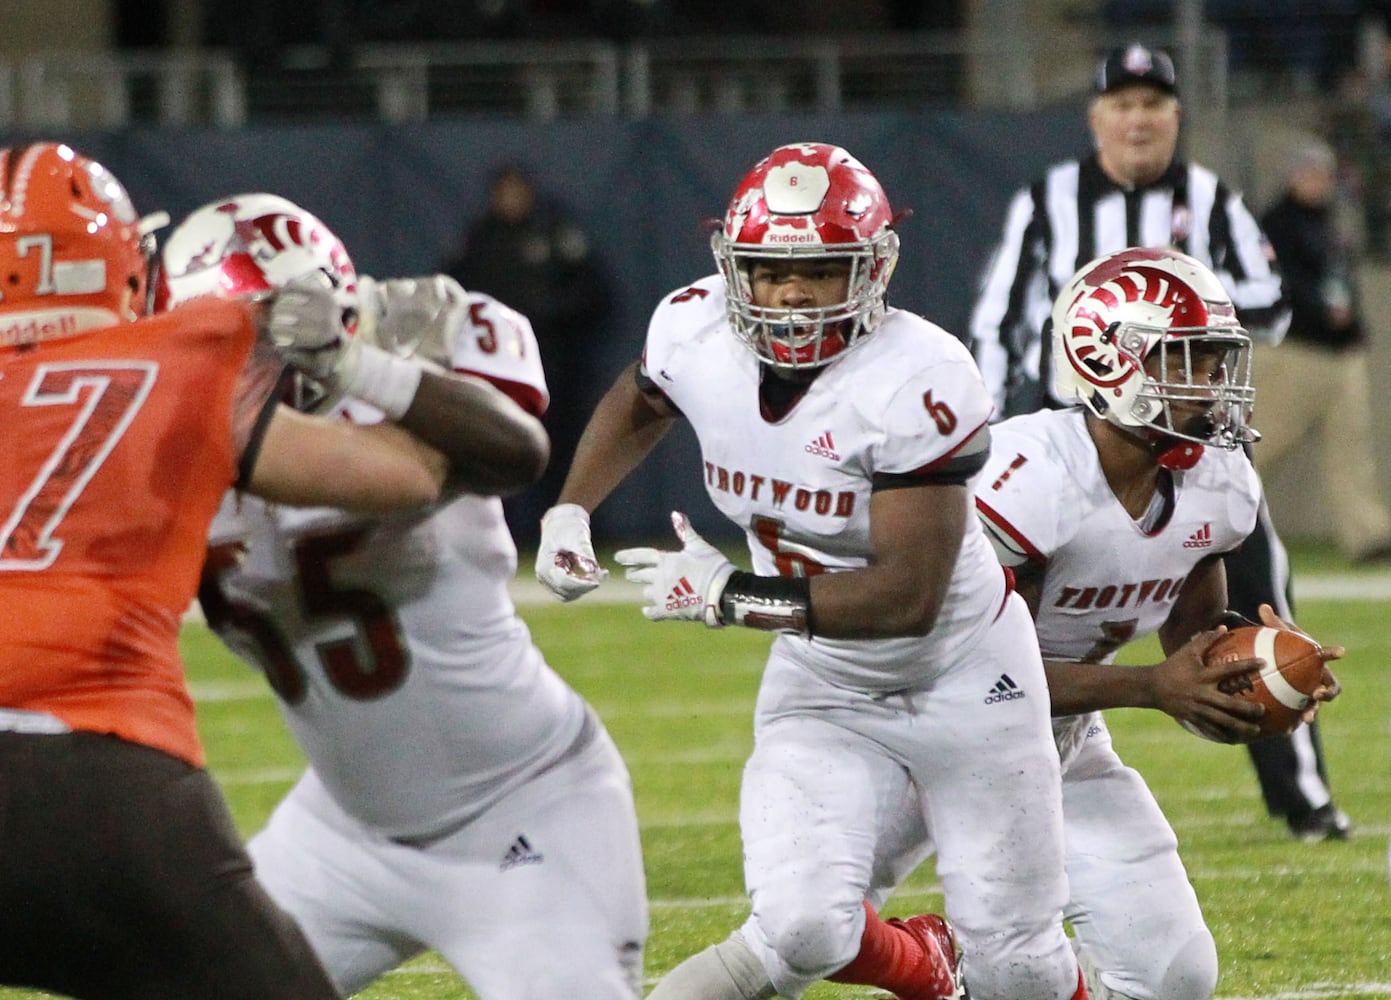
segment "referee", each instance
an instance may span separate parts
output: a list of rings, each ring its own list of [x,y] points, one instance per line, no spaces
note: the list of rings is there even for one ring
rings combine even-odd
[[[1055,294],[1080,266],[1103,254],[1132,246],[1170,246],[1196,257],[1213,269],[1230,293],[1244,326],[1258,343],[1279,344],[1290,322],[1271,248],[1239,193],[1229,188],[1208,168],[1176,158],[1180,112],[1173,61],[1167,53],[1134,44],[1108,54],[1099,65],[1088,120],[1096,151],[1089,158],[1055,163],[1037,182],[1017,192],[1009,207],[1001,240],[987,268],[970,323],[971,348],[1002,417],[1062,404],[1052,390],[1049,338],[1042,334]],[[1294,837],[1311,840],[1346,838],[1349,819],[1332,803],[1316,724],[1299,728],[1293,736],[1270,738],[1248,745],[1269,814],[1286,820]],[[1288,562],[1263,501],[1256,529],[1241,549],[1226,559],[1230,607],[1255,622],[1260,603],[1268,603],[1284,618],[1291,619]]]

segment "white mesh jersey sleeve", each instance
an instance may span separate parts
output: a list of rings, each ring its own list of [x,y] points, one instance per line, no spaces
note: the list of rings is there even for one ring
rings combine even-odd
[[[668,293],[655,308],[649,322],[642,360],[642,371],[650,378],[680,407],[678,396],[695,386],[684,380],[679,386],[673,378],[673,371],[685,365],[683,360],[711,345],[722,352],[735,348],[745,351],[735,340],[733,332],[724,324],[726,297],[723,280],[716,274]]]

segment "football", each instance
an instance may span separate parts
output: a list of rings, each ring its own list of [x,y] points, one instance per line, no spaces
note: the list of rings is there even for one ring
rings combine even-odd
[[[1261,704],[1267,709],[1258,724],[1265,735],[1287,734],[1296,728],[1304,711],[1312,702],[1311,694],[1320,686],[1323,674],[1323,662],[1320,656],[1321,647],[1316,641],[1300,632],[1259,626],[1246,626],[1231,630],[1218,638],[1208,650],[1205,659],[1209,664],[1252,658],[1263,660],[1265,665],[1259,671],[1231,678],[1221,686],[1224,693],[1238,695]],[[1185,729],[1207,738],[1211,735],[1185,723]]]

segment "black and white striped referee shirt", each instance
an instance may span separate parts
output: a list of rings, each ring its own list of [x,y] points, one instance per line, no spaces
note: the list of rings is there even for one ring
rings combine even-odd
[[[1056,293],[1082,265],[1100,255],[1133,246],[1173,246],[1210,266],[1230,293],[1243,324],[1256,342],[1275,344],[1282,339],[1290,321],[1271,247],[1239,193],[1230,189],[1207,167],[1175,160],[1159,181],[1129,190],[1109,179],[1094,155],[1086,160],[1061,162],[1051,167],[1041,181],[1017,192],[1010,205],[1001,241],[988,265],[970,322],[971,348],[994,399],[999,417],[1059,404],[1052,390],[1048,347],[1041,335]]]

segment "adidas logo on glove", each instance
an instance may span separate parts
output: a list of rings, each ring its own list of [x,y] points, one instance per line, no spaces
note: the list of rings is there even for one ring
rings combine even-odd
[[[688,579],[684,576],[679,579],[677,586],[672,589],[667,596],[666,607],[667,611],[676,611],[684,608],[700,606],[703,604],[703,597],[695,592]]]

